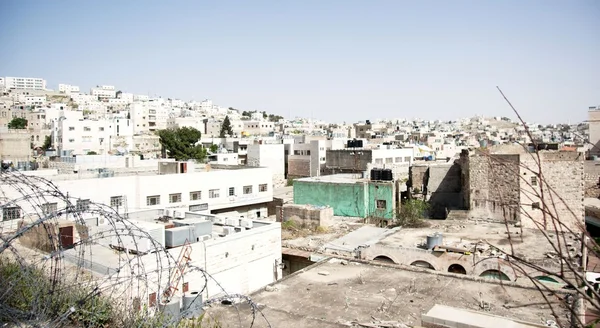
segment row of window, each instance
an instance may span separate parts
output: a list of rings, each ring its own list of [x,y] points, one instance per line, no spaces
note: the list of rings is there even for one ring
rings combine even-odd
[[[147,205],[149,206],[160,205],[161,201],[161,195],[153,195],[151,196],[147,196]],[[169,203],[177,203],[182,202],[182,193],[174,193],[168,195]],[[189,197],[190,201],[197,201],[202,199],[202,191],[193,191],[189,193]],[[208,194],[208,198],[211,199],[220,198],[220,189],[210,189]],[[251,185],[241,187],[244,195],[253,194],[253,186]],[[266,192],[268,189],[268,184],[259,184],[259,192]],[[236,196],[235,187],[229,187],[228,190],[228,196]],[[111,198],[111,206],[116,206],[118,205],[113,205],[113,198]],[[115,199],[115,204],[117,202]]]
[[[403,158],[401,157],[389,158],[385,158],[385,164],[399,163],[406,162],[410,162],[410,156],[408,156]],[[383,161],[384,159],[380,158],[375,159],[375,161],[376,164],[383,164]]]

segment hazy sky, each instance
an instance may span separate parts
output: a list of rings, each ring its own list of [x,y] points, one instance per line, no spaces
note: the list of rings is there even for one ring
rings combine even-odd
[[[248,110],[257,109],[290,117],[302,116],[341,122],[390,117],[398,118],[453,119],[475,114],[513,116],[494,86],[499,85],[527,120],[541,122],[580,121],[586,119],[588,105],[600,105],[600,1],[521,1],[400,1],[174,1],[129,1],[115,0],[93,1],[55,1],[1,0],[0,5],[0,76],[31,76],[46,78],[51,89],[62,83],[79,85],[84,91],[97,84],[111,84],[124,91],[190,100],[212,99],[216,104]]]

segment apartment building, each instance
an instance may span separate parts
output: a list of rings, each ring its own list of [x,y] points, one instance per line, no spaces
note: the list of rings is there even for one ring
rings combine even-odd
[[[0,127],[0,161],[11,161],[15,166],[19,162],[23,162],[31,160],[32,154],[30,142],[31,142],[31,135],[27,129],[9,129],[4,127]]]
[[[116,98],[116,91],[114,86],[102,85],[90,89],[90,95],[91,95],[98,98],[99,99],[103,99]]]
[[[109,120],[98,120],[80,119],[76,120],[66,118],[59,120],[59,140],[58,147],[61,154],[82,155],[92,151],[101,154],[114,151],[121,152],[130,151],[132,146],[134,131],[133,126],[130,119],[116,118]]]
[[[0,91],[4,90],[6,88],[5,79],[4,77],[0,77]]]
[[[327,169],[333,173],[355,173],[364,172],[372,168],[393,168],[396,166],[410,166],[414,159],[414,150],[411,148],[395,148],[385,145],[381,145],[379,149],[354,148],[350,148],[339,150],[327,150],[326,165]]]
[[[284,144],[249,144],[247,147],[247,165],[253,167],[266,167],[270,169],[272,173],[272,184],[278,187],[285,185],[285,171],[284,148]]]
[[[266,121],[258,120],[252,121],[243,121],[243,128],[242,135],[249,136],[266,136],[274,132],[275,123]]]
[[[40,78],[22,77],[4,77],[4,84],[6,89],[12,89],[33,90],[46,90],[46,80]]]
[[[589,141],[592,146],[589,152],[589,155],[596,156],[600,155],[600,106],[590,106],[588,112],[589,134]]]
[[[80,90],[79,86],[72,85],[68,84],[59,84],[58,88],[60,93],[61,92],[67,94],[75,93],[79,93],[80,91]]]
[[[40,106],[44,105],[47,101],[47,97],[45,95],[41,96],[23,95],[19,95],[17,99],[21,103],[26,105],[27,106]]]

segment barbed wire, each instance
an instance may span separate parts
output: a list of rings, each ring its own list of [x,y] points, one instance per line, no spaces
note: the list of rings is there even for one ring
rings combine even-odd
[[[197,309],[189,306],[181,309],[180,315],[166,320],[154,304],[162,304],[166,289],[174,283],[172,279],[174,270],[178,270],[177,250],[169,250],[134,221],[126,219],[110,206],[81,199],[63,192],[48,179],[13,172],[0,172],[0,207],[2,218],[0,225],[0,323],[31,326],[62,327],[71,324],[79,324],[87,326],[105,326],[156,327],[177,326],[182,320],[198,315]],[[200,274],[201,278],[194,281],[200,287],[193,301],[200,299],[211,281],[219,288],[218,297],[205,300],[202,305],[207,306],[227,300],[237,309],[240,328],[242,324],[236,300],[241,300],[250,305],[252,327],[259,314],[270,328],[269,322],[258,307],[248,296],[236,294],[230,295],[216,279],[203,268],[187,264],[186,273]],[[128,249],[115,248],[126,243]],[[150,294],[155,298],[155,302],[150,300]],[[71,230],[64,234],[63,229]]]

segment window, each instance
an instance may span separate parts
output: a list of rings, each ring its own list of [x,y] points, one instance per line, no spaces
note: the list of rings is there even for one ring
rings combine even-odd
[[[123,206],[123,196],[112,196],[110,199],[110,206],[113,207],[119,207]]]
[[[383,164],[383,159],[379,158],[375,160],[375,163],[378,164]]]
[[[69,131],[74,131],[75,129],[75,127],[69,127]]]
[[[252,194],[252,189],[253,189],[251,185],[249,186],[244,186],[243,189],[243,193],[246,194]]]
[[[401,163],[402,162],[402,158],[400,157],[396,157],[395,160],[396,163]]]
[[[219,198],[220,196],[220,194],[219,189],[212,189],[210,190],[209,191],[209,198]]]
[[[537,186],[537,178],[536,176],[532,176],[531,179],[531,185],[533,186]]]
[[[147,199],[147,205],[150,206],[156,205],[160,205],[160,196],[158,195],[154,195],[156,196],[148,196]]]
[[[69,142],[72,143],[76,140],[74,139],[69,139]]]
[[[91,128],[89,127],[84,127],[84,131],[91,131]]]
[[[3,221],[19,219],[21,215],[20,216],[21,212],[19,207],[7,207],[3,208]]]
[[[259,187],[259,192],[266,192],[268,189],[268,185],[266,184],[260,184]]]
[[[177,193],[173,194],[169,194],[169,203],[176,203],[181,202],[181,193]]]
[[[201,191],[194,191],[190,192],[190,201],[202,200],[201,199]]]
[[[104,127],[99,127],[99,131],[104,131]]]
[[[532,203],[532,209],[540,209],[540,204],[539,202],[536,202]]]
[[[89,210],[90,206],[90,200],[88,199],[78,199],[76,205],[76,210],[79,211],[85,211]]]
[[[404,162],[410,162],[410,156],[406,156],[408,157],[404,157]]]
[[[320,160],[321,162],[325,162],[326,160],[326,158],[325,157],[321,157]]]
[[[42,209],[43,213],[47,215],[49,214],[56,213],[57,211],[57,203],[46,203],[42,205]]]
[[[386,158],[386,164],[390,164],[393,163],[393,158]]]
[[[378,200],[376,201],[377,209],[386,209],[386,200]]]
[[[235,196],[235,189],[234,187],[230,187],[228,190],[229,197],[230,196]]]

